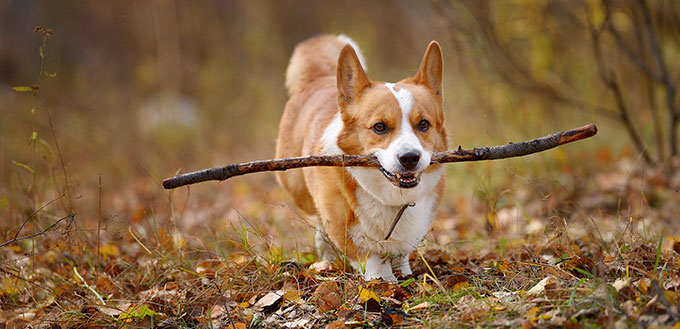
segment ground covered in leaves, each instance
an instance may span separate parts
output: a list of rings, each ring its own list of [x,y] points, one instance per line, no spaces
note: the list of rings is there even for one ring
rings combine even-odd
[[[246,328],[463,327],[520,327],[613,328],[678,327],[680,322],[680,241],[677,237],[680,175],[643,167],[623,158],[607,173],[593,174],[569,184],[533,181],[519,188],[459,198],[443,204],[433,229],[420,249],[410,257],[414,273],[395,284],[377,281],[366,282],[339,260],[334,263],[316,261],[311,240],[313,229],[296,216],[282,191],[275,189],[271,176],[217,186],[225,196],[176,191],[167,198],[151,198],[152,193],[139,185],[111,200],[100,231],[88,229],[76,216],[59,216],[48,210],[29,216],[25,226],[8,228],[2,252],[0,291],[0,322],[3,328],[104,328],[115,327],[138,328]],[[30,240],[21,237],[45,231]],[[212,218],[214,224],[196,225]]]

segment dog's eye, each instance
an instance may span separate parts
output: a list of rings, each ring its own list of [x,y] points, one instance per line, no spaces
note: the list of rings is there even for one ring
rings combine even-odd
[[[372,128],[374,132],[378,134],[382,134],[386,132],[387,130],[387,126],[382,122],[378,122],[374,124]]]
[[[430,123],[428,120],[424,120],[424,119],[420,121],[417,126],[417,129],[423,132],[426,132],[430,127]]]

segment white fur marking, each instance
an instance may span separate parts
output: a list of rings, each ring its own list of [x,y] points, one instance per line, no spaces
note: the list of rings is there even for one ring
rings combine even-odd
[[[402,111],[402,121],[404,120],[408,121],[408,117],[412,109],[413,105],[413,94],[408,90],[404,88],[400,88],[397,92],[395,89],[395,83],[384,83],[385,87],[387,87],[397,100]]]
[[[338,137],[342,131],[344,125],[339,113],[337,113],[331,122],[326,128],[321,138],[322,152],[327,155],[339,155],[344,153],[339,147],[337,143]]]
[[[420,172],[424,171],[429,165],[431,159],[432,151],[424,149],[418,137],[415,133],[408,117],[413,109],[414,101],[412,92],[405,88],[395,89],[395,83],[385,83],[385,87],[387,87],[396,99],[400,107],[402,116],[401,125],[397,136],[386,149],[381,149],[375,152],[376,155],[383,168],[393,173],[403,172],[403,168],[399,162],[399,155],[411,151],[417,151],[421,155],[415,171]]]
[[[337,36],[339,40],[348,44],[354,49],[357,56],[364,71],[367,71],[367,67],[365,63],[365,60],[361,51],[356,42],[347,36],[343,34],[341,34]]]

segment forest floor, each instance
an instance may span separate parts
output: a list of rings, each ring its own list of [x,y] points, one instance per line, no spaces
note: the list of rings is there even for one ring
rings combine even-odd
[[[271,175],[254,176],[205,187],[182,188],[168,194],[151,182],[138,183],[98,201],[104,205],[102,224],[97,217],[85,219],[58,209],[67,196],[62,196],[34,216],[26,213],[25,226],[14,225],[6,231],[0,266],[0,327],[5,328],[152,328],[248,328],[461,327],[524,327],[607,328],[680,327],[680,172],[671,175],[660,169],[650,169],[625,156],[608,164],[609,171],[582,175],[562,167],[561,178],[550,181],[532,180],[512,188],[479,189],[470,196],[447,192],[430,234],[410,260],[414,273],[394,284],[376,280],[367,282],[341,262],[318,262],[313,251],[313,228],[297,215],[288,197],[276,184]],[[97,189],[79,192],[84,203],[97,207]],[[44,231],[32,239],[21,238]],[[456,173],[447,173],[451,183]]]

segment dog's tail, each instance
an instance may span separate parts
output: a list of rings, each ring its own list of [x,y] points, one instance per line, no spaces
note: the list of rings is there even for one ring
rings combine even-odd
[[[286,74],[286,85],[289,95],[291,96],[301,91],[305,85],[319,78],[325,77],[330,75],[335,76],[338,59],[340,53],[344,46],[348,44],[352,46],[357,54],[363,68],[366,70],[365,61],[360,50],[354,41],[341,33],[340,35],[322,35],[304,41],[296,46],[288,66]]]

